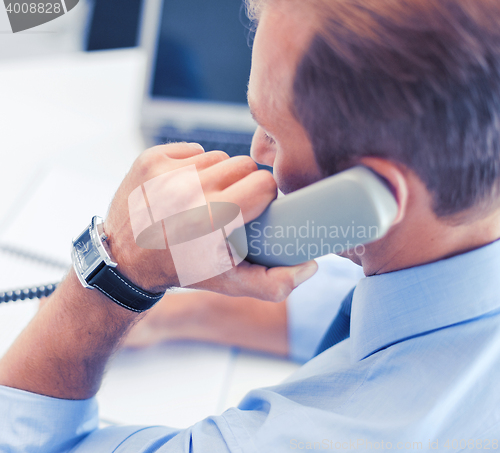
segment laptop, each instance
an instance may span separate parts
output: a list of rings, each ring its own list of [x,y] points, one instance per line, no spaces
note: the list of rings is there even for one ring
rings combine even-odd
[[[231,156],[249,153],[252,136],[256,126],[250,114],[246,100],[246,94],[251,62],[250,25],[246,16],[242,0],[145,0],[141,23],[141,45],[147,52],[148,58],[147,73],[141,113],[141,126],[147,145],[183,141],[200,143],[207,151],[216,149],[225,151]]]

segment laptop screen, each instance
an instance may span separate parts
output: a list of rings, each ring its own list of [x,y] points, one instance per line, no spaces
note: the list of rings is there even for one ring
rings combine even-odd
[[[249,46],[249,23],[241,0],[163,0],[162,18],[150,94],[154,97],[171,98],[179,98],[184,100],[222,102],[246,104],[246,93],[251,61],[251,50]]]

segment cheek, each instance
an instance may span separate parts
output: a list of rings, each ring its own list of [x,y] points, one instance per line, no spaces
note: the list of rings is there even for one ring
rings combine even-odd
[[[290,192],[288,189],[289,183],[290,178],[294,178],[290,174],[290,170],[286,168],[286,163],[283,162],[282,155],[281,151],[277,151],[276,154],[273,167],[273,175],[276,181],[278,188],[285,194]]]
[[[278,150],[274,161],[273,174],[279,189],[285,194],[290,193],[306,186],[320,179],[318,175],[309,174],[303,165],[296,165],[292,159],[284,158],[283,154]]]

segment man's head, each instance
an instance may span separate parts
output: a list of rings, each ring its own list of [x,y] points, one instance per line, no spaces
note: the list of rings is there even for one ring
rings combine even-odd
[[[453,239],[457,251],[481,245],[479,237],[472,238],[465,230],[473,221],[485,242],[498,238],[491,226],[500,202],[500,2],[494,0],[248,0],[250,14],[258,23],[249,88],[249,101],[261,126],[257,131],[252,148],[256,160],[273,165],[280,189],[290,191],[360,163],[371,166],[390,182],[397,196],[400,210],[396,225],[386,239],[367,248],[367,254],[387,255],[387,247],[399,249],[410,239],[421,242],[420,247],[434,243],[434,253],[423,254],[422,259],[432,260],[453,253]],[[394,266],[379,264],[367,270],[377,272]]]

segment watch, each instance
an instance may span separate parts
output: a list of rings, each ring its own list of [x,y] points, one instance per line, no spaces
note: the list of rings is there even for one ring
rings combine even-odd
[[[104,232],[103,219],[94,215],[89,226],[73,241],[72,256],[73,265],[78,278],[84,287],[90,289],[96,288],[105,295],[119,305],[134,312],[142,312],[150,308],[163,297],[164,293],[150,293],[140,288],[131,282],[116,270],[117,263],[113,261],[106,243],[107,237]]]

